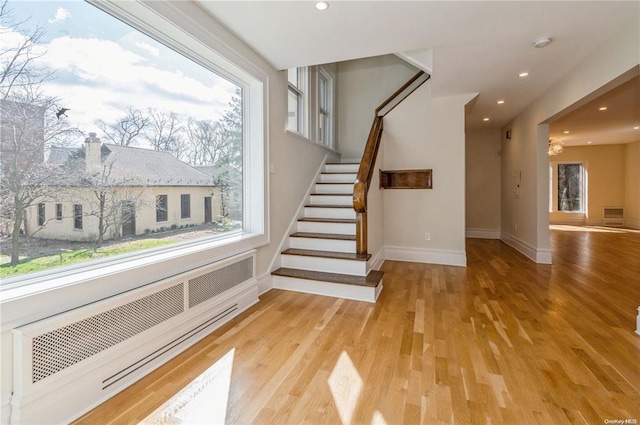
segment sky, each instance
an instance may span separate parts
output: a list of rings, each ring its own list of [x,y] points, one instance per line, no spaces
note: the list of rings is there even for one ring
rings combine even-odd
[[[60,99],[59,106],[70,109],[67,113],[69,123],[81,129],[85,135],[95,131],[101,138],[101,132],[95,121],[115,122],[123,116],[128,107],[145,110],[149,107],[201,120],[217,120],[228,106],[235,89],[235,85],[89,4],[79,0],[55,1],[9,0],[8,5],[12,12],[12,22],[23,22],[17,31],[7,32],[8,21],[0,23],[0,49],[5,49],[22,40],[25,33],[37,25],[43,27],[46,33],[37,49],[46,52],[38,62],[40,67],[55,71],[54,77],[44,85],[45,92]]]

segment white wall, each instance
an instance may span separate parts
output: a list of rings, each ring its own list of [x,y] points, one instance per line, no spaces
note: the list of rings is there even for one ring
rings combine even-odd
[[[338,98],[337,107],[337,148],[342,154],[343,160],[360,160],[374,117],[374,110],[386,99],[418,72],[416,68],[394,55],[376,57],[342,62],[338,64],[337,85]]]
[[[625,225],[632,228],[640,229],[640,141],[625,144]]]
[[[593,95],[603,86],[629,71],[637,68],[640,61],[640,49],[639,24],[638,20],[628,26],[620,29],[616,35],[597,48],[581,63],[506,126],[503,130],[511,129],[512,139],[502,139],[501,227],[502,239],[537,262],[551,263],[548,208],[549,186],[547,145],[548,141],[548,121],[588,96]]]
[[[466,188],[466,231],[467,237],[500,239],[500,179],[501,175],[500,156],[501,142],[499,129],[474,129],[467,131],[465,155],[466,159],[466,176],[465,180]]]
[[[427,82],[406,99],[385,117],[382,141],[384,147],[383,170],[406,169],[433,169],[433,189],[384,190],[384,235],[386,258],[457,265],[466,265],[465,242],[465,159],[464,106],[473,98],[474,94],[437,98],[431,96],[431,83]],[[430,233],[430,240],[425,240],[425,232]]]

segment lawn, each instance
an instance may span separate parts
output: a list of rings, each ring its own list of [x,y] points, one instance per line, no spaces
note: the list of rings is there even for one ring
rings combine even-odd
[[[25,259],[20,261],[17,265],[13,266],[6,264],[0,265],[0,277],[4,278],[21,274],[43,270],[82,262],[136,251],[158,247],[177,242],[177,240],[165,239],[143,239],[139,240],[129,241],[98,248],[97,250],[91,249],[84,249],[73,251],[69,251],[61,250],[59,254]]]

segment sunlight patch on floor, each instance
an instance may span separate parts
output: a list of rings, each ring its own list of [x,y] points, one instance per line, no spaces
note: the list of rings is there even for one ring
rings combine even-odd
[[[230,389],[235,349],[232,349],[219,360],[191,382],[184,388],[141,422],[141,424],[148,425],[173,424],[225,424],[226,419],[227,405]]]
[[[328,380],[328,383],[341,419],[343,425],[347,425],[351,424],[351,419],[359,398],[363,386],[363,382],[351,359],[347,353],[343,350]]]
[[[635,229],[623,228],[616,228],[597,226],[585,226],[563,225],[549,225],[550,229],[560,231],[583,232],[608,233],[640,233],[640,230]]]

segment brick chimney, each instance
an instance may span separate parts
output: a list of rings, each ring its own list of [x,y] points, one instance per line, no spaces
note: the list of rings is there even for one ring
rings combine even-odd
[[[85,168],[86,172],[91,174],[99,172],[101,168],[101,143],[100,139],[96,137],[96,133],[94,132],[89,133],[89,137],[85,139]]]

